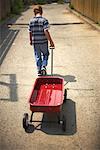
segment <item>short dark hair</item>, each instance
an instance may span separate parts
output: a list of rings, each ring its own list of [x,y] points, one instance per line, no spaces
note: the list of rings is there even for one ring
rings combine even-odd
[[[35,15],[39,13],[42,15],[43,11],[41,6],[39,5],[35,5],[37,6],[34,6],[33,10]]]

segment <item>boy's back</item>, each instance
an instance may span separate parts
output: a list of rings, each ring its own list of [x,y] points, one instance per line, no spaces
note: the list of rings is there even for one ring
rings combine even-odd
[[[39,17],[34,17],[30,22],[29,26],[29,30],[32,34],[32,43],[44,43],[48,41],[46,36],[45,35],[44,30],[48,30],[49,26],[48,20],[41,16],[37,16]]]

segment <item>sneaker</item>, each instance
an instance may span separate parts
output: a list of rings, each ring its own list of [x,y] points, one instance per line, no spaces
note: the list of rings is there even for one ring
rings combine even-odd
[[[46,69],[46,68],[47,67],[43,66],[41,71],[42,73],[42,75],[46,75],[47,74]]]
[[[41,70],[39,71],[38,72],[38,76],[41,76],[42,74]]]

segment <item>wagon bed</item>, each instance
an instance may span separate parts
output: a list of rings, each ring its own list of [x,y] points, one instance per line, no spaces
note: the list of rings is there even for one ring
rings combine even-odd
[[[34,86],[29,100],[30,106],[31,111],[36,112],[48,112],[52,111],[55,112],[60,111],[60,105],[62,105],[63,101],[63,94],[64,96],[63,91],[63,78],[51,76],[50,77],[46,76],[47,77],[43,77],[37,78]]]

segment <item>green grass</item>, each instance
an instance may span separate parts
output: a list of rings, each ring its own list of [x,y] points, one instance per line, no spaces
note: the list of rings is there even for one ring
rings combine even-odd
[[[96,22],[96,24],[100,26],[100,22]]]
[[[69,7],[72,9],[74,9],[74,6],[70,3],[69,2]]]
[[[5,22],[5,19],[1,19],[0,21],[0,25],[1,24]]]
[[[12,3],[11,8],[11,12],[12,14],[16,14],[19,15],[22,11],[24,7],[23,0],[14,0]]]
[[[35,3],[36,4],[42,4],[40,5],[46,4],[46,0],[36,0]]]
[[[63,4],[64,2],[64,0],[58,0],[57,3],[59,4]]]
[[[4,18],[0,20],[0,24],[2,24],[6,22],[8,18],[9,19],[17,18],[19,15],[14,14],[10,14]]]

